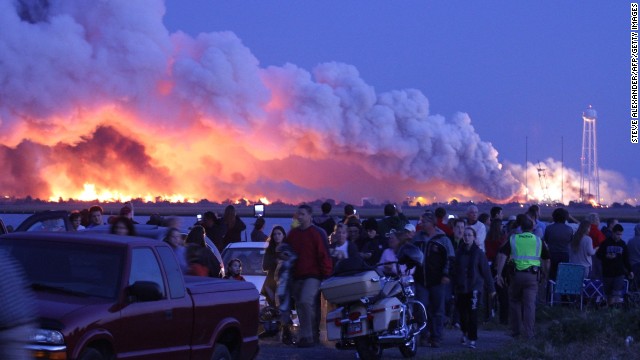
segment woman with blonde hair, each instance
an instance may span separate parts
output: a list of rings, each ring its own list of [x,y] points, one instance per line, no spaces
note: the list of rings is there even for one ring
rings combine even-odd
[[[589,278],[592,265],[592,257],[596,252],[592,245],[592,238],[588,235],[591,225],[591,221],[584,220],[580,222],[579,226],[572,239],[569,253],[570,263],[579,264],[585,267],[584,278]]]
[[[331,235],[330,239],[329,252],[335,266],[339,261],[346,259],[359,257],[358,249],[357,248],[353,241],[348,240],[348,225],[339,222],[335,227],[334,231]]]
[[[398,231],[392,230],[389,234],[389,241],[388,243],[389,247],[383,251],[380,260],[380,264],[378,267],[378,271],[386,275],[403,275],[407,274],[407,268],[406,265],[401,265],[397,264],[398,259],[397,256],[398,250],[405,244],[410,242],[410,238],[408,232],[405,230]],[[414,272],[415,268],[411,268],[408,272],[411,276]]]

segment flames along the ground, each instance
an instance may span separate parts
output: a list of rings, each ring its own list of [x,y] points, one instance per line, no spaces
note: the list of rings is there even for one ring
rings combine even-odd
[[[379,202],[408,200],[423,203],[476,200],[488,198],[470,187],[435,179],[423,183],[397,176],[378,178],[369,174],[359,163],[338,159],[306,159],[295,156],[272,160],[257,159],[245,150],[245,144],[234,137],[233,129],[213,129],[210,124],[201,124],[190,131],[184,129],[180,131],[150,128],[127,113],[112,109],[90,114],[98,129],[86,136],[80,135],[78,141],[67,144],[64,137],[55,142],[50,129],[42,129],[32,126],[29,131],[32,137],[29,141],[21,141],[14,149],[4,146],[4,159],[17,154],[15,166],[26,163],[33,172],[30,178],[14,178],[14,184],[20,184],[25,191],[21,194],[56,201],[60,198],[102,202],[123,201],[140,198],[146,201],[195,202],[201,200],[258,199],[267,204],[273,199],[295,203],[323,198],[331,198],[359,203],[363,197]],[[569,169],[564,168],[564,190],[561,185],[561,164],[549,158],[543,165],[528,164],[529,201],[563,201],[577,200],[579,192],[579,174]],[[603,186],[606,196],[625,195],[611,193],[605,172]],[[511,197],[507,201],[524,201],[527,196],[524,192]],[[542,180],[538,173],[537,166],[544,166],[548,170]],[[262,151],[277,151],[262,146],[256,139],[253,144]],[[378,198],[376,193],[397,195],[396,197]],[[115,129],[127,129],[128,135],[124,135]],[[637,199],[627,198],[625,202],[634,203]],[[513,171],[523,171],[516,166],[512,166]],[[283,185],[274,191],[274,184]],[[83,120],[77,122],[85,124],[92,121]],[[412,189],[411,193],[403,193],[407,188]],[[273,181],[262,180],[268,177]]]

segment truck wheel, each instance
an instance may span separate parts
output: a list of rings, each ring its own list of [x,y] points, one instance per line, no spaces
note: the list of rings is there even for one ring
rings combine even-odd
[[[85,348],[78,358],[78,360],[103,360],[105,359],[102,354],[97,349],[93,348]]]
[[[225,345],[221,344],[217,344],[214,346],[214,350],[212,355],[211,360],[232,360],[232,358],[228,349]]]
[[[378,360],[382,358],[382,354],[383,348],[369,336],[363,336],[355,339],[355,343],[356,349],[360,359],[365,360]]]

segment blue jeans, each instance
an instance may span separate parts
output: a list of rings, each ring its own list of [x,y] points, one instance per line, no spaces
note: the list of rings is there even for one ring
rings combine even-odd
[[[430,334],[430,339],[433,341],[441,341],[443,334],[444,322],[446,285],[440,285],[425,287],[420,284],[416,284],[416,295],[418,300],[426,307],[428,320],[428,326],[422,333],[422,335],[427,335],[427,328]]]

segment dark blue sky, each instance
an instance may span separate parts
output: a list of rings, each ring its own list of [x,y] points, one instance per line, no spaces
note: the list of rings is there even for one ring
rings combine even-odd
[[[319,63],[336,61],[354,65],[364,80],[380,92],[396,89],[415,88],[423,92],[430,101],[430,112],[449,118],[458,111],[467,112],[482,140],[491,142],[498,151],[500,160],[523,164],[525,157],[524,137],[528,136],[528,160],[534,162],[552,157],[561,160],[560,138],[564,136],[564,160],[566,166],[579,171],[582,131],[581,112],[591,103],[598,112],[598,147],[600,168],[621,172],[630,183],[640,179],[640,145],[630,143],[629,109],[629,71],[630,59],[629,2],[580,1],[490,2],[362,1],[327,0],[319,1],[256,1],[166,0],[165,26],[172,32],[181,30],[193,36],[201,32],[233,31],[252,52],[263,67],[288,63],[310,70]]]

